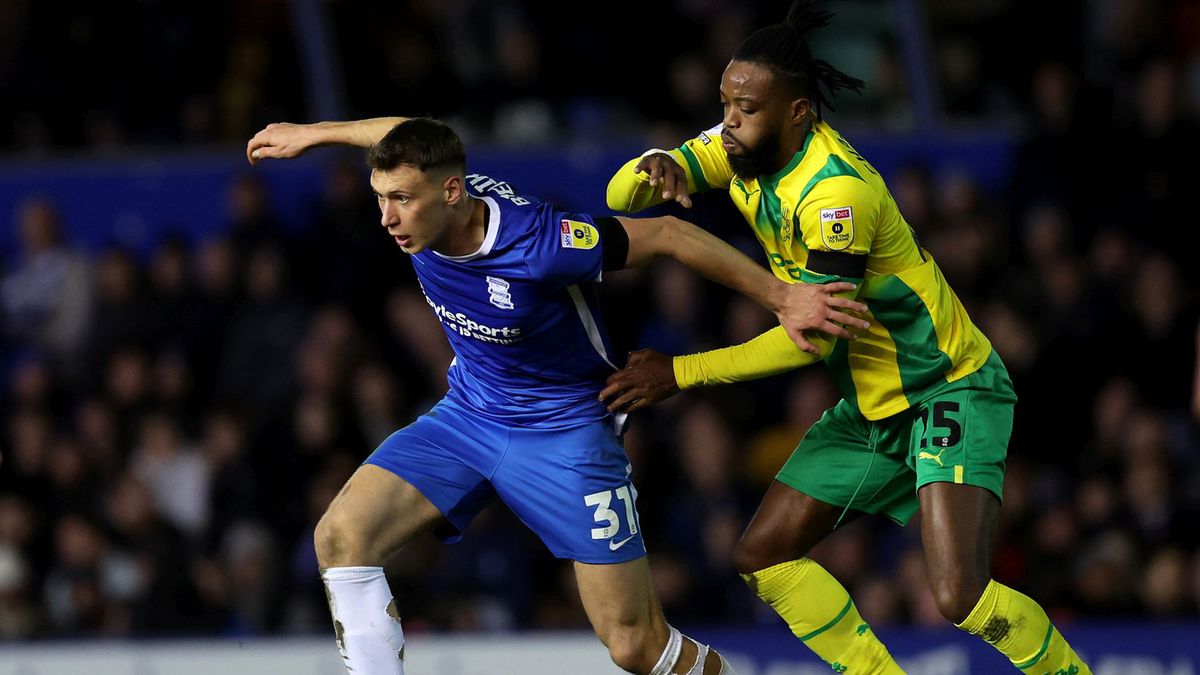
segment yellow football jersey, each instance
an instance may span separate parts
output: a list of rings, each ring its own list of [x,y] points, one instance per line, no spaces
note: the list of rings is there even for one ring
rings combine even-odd
[[[871,420],[882,419],[918,404],[942,386],[974,372],[984,364],[992,349],[988,340],[972,322],[928,252],[922,250],[878,172],[828,124],[814,119],[802,149],[776,174],[745,180],[735,176],[721,144],[719,125],[669,152],[685,170],[690,194],[718,188],[728,190],[730,198],[754,230],[776,276],[789,283],[847,280],[859,283],[858,299],[869,307],[870,328],[855,341],[835,340],[826,360],[843,396]],[[626,164],[608,185],[608,204],[613,210],[633,212],[661,202],[661,187],[650,186],[646,174],[633,172],[637,159]],[[806,361],[798,352],[785,359],[791,368]]]

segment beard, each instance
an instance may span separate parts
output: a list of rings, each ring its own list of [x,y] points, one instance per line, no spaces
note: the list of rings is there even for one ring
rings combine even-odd
[[[744,180],[750,180],[773,173],[782,167],[776,166],[781,146],[778,136],[773,135],[764,138],[754,147],[749,147],[735,141],[743,149],[743,154],[739,156],[727,153],[728,160],[735,175]]]

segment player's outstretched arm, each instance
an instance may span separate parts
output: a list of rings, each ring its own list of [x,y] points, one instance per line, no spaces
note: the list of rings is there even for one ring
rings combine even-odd
[[[632,354],[625,368],[611,375],[599,396],[611,412],[633,412],[669,397],[680,390],[763,378],[817,362],[827,356],[832,349],[833,339],[822,336],[814,339],[820,346],[820,354],[813,354],[800,350],[782,327],[777,327],[745,343],[702,353],[672,357],[650,350],[640,350]]]
[[[276,123],[268,125],[249,140],[246,150],[247,159],[253,166],[259,159],[288,159],[297,157],[313,147],[339,144],[366,147],[378,142],[396,125],[408,119],[403,117],[382,117],[355,121],[333,122],[321,122],[310,124]]]
[[[638,219],[618,217],[628,237],[629,244],[625,267],[641,266],[660,256],[672,257],[707,278],[745,295],[775,313],[783,327],[800,348],[812,354],[819,354],[819,347],[806,335],[806,331],[819,331],[830,336],[853,340],[857,336],[846,328],[866,329],[870,324],[846,312],[866,313],[866,306],[845,295],[853,293],[855,285],[845,282],[823,284],[785,283],[722,240],[692,224],[677,218],[667,217]]]

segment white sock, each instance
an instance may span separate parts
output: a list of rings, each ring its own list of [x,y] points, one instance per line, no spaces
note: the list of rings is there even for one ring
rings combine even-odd
[[[667,645],[650,675],[669,675],[673,670],[680,656],[683,640],[688,640],[697,645],[698,654],[695,662],[685,675],[703,675],[705,663],[710,647],[683,635],[672,626],[668,626],[670,632]],[[718,654],[720,661],[719,671],[709,675],[737,675],[723,655]]]
[[[710,650],[709,646],[698,642],[691,638],[686,638],[696,643],[698,648],[698,655],[696,661],[690,670],[688,670],[686,675],[703,675],[706,673],[705,669],[705,663]],[[717,653],[719,662],[717,671],[707,671],[709,675],[736,675],[736,673],[723,655]]]
[[[321,575],[326,587],[339,650],[347,670],[355,675],[404,675],[403,656],[404,639],[399,617],[389,612],[389,607],[394,613],[393,597],[381,567],[335,567],[323,570]]]
[[[669,675],[672,671],[679,658],[682,647],[682,643],[683,637],[679,631],[673,627],[669,626],[669,636],[667,644],[657,663],[651,671],[649,675]]]

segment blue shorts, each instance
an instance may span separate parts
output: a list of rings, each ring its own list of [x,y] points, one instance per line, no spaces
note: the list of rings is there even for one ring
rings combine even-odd
[[[392,472],[416,488],[439,509],[454,531],[437,533],[443,541],[457,541],[473,517],[497,495],[543,542],[556,557],[588,563],[619,563],[642,557],[646,552],[639,525],[628,459],[611,424],[601,421],[569,429],[540,429],[508,426],[471,413],[444,399],[413,423],[389,436],[365,462]]]

